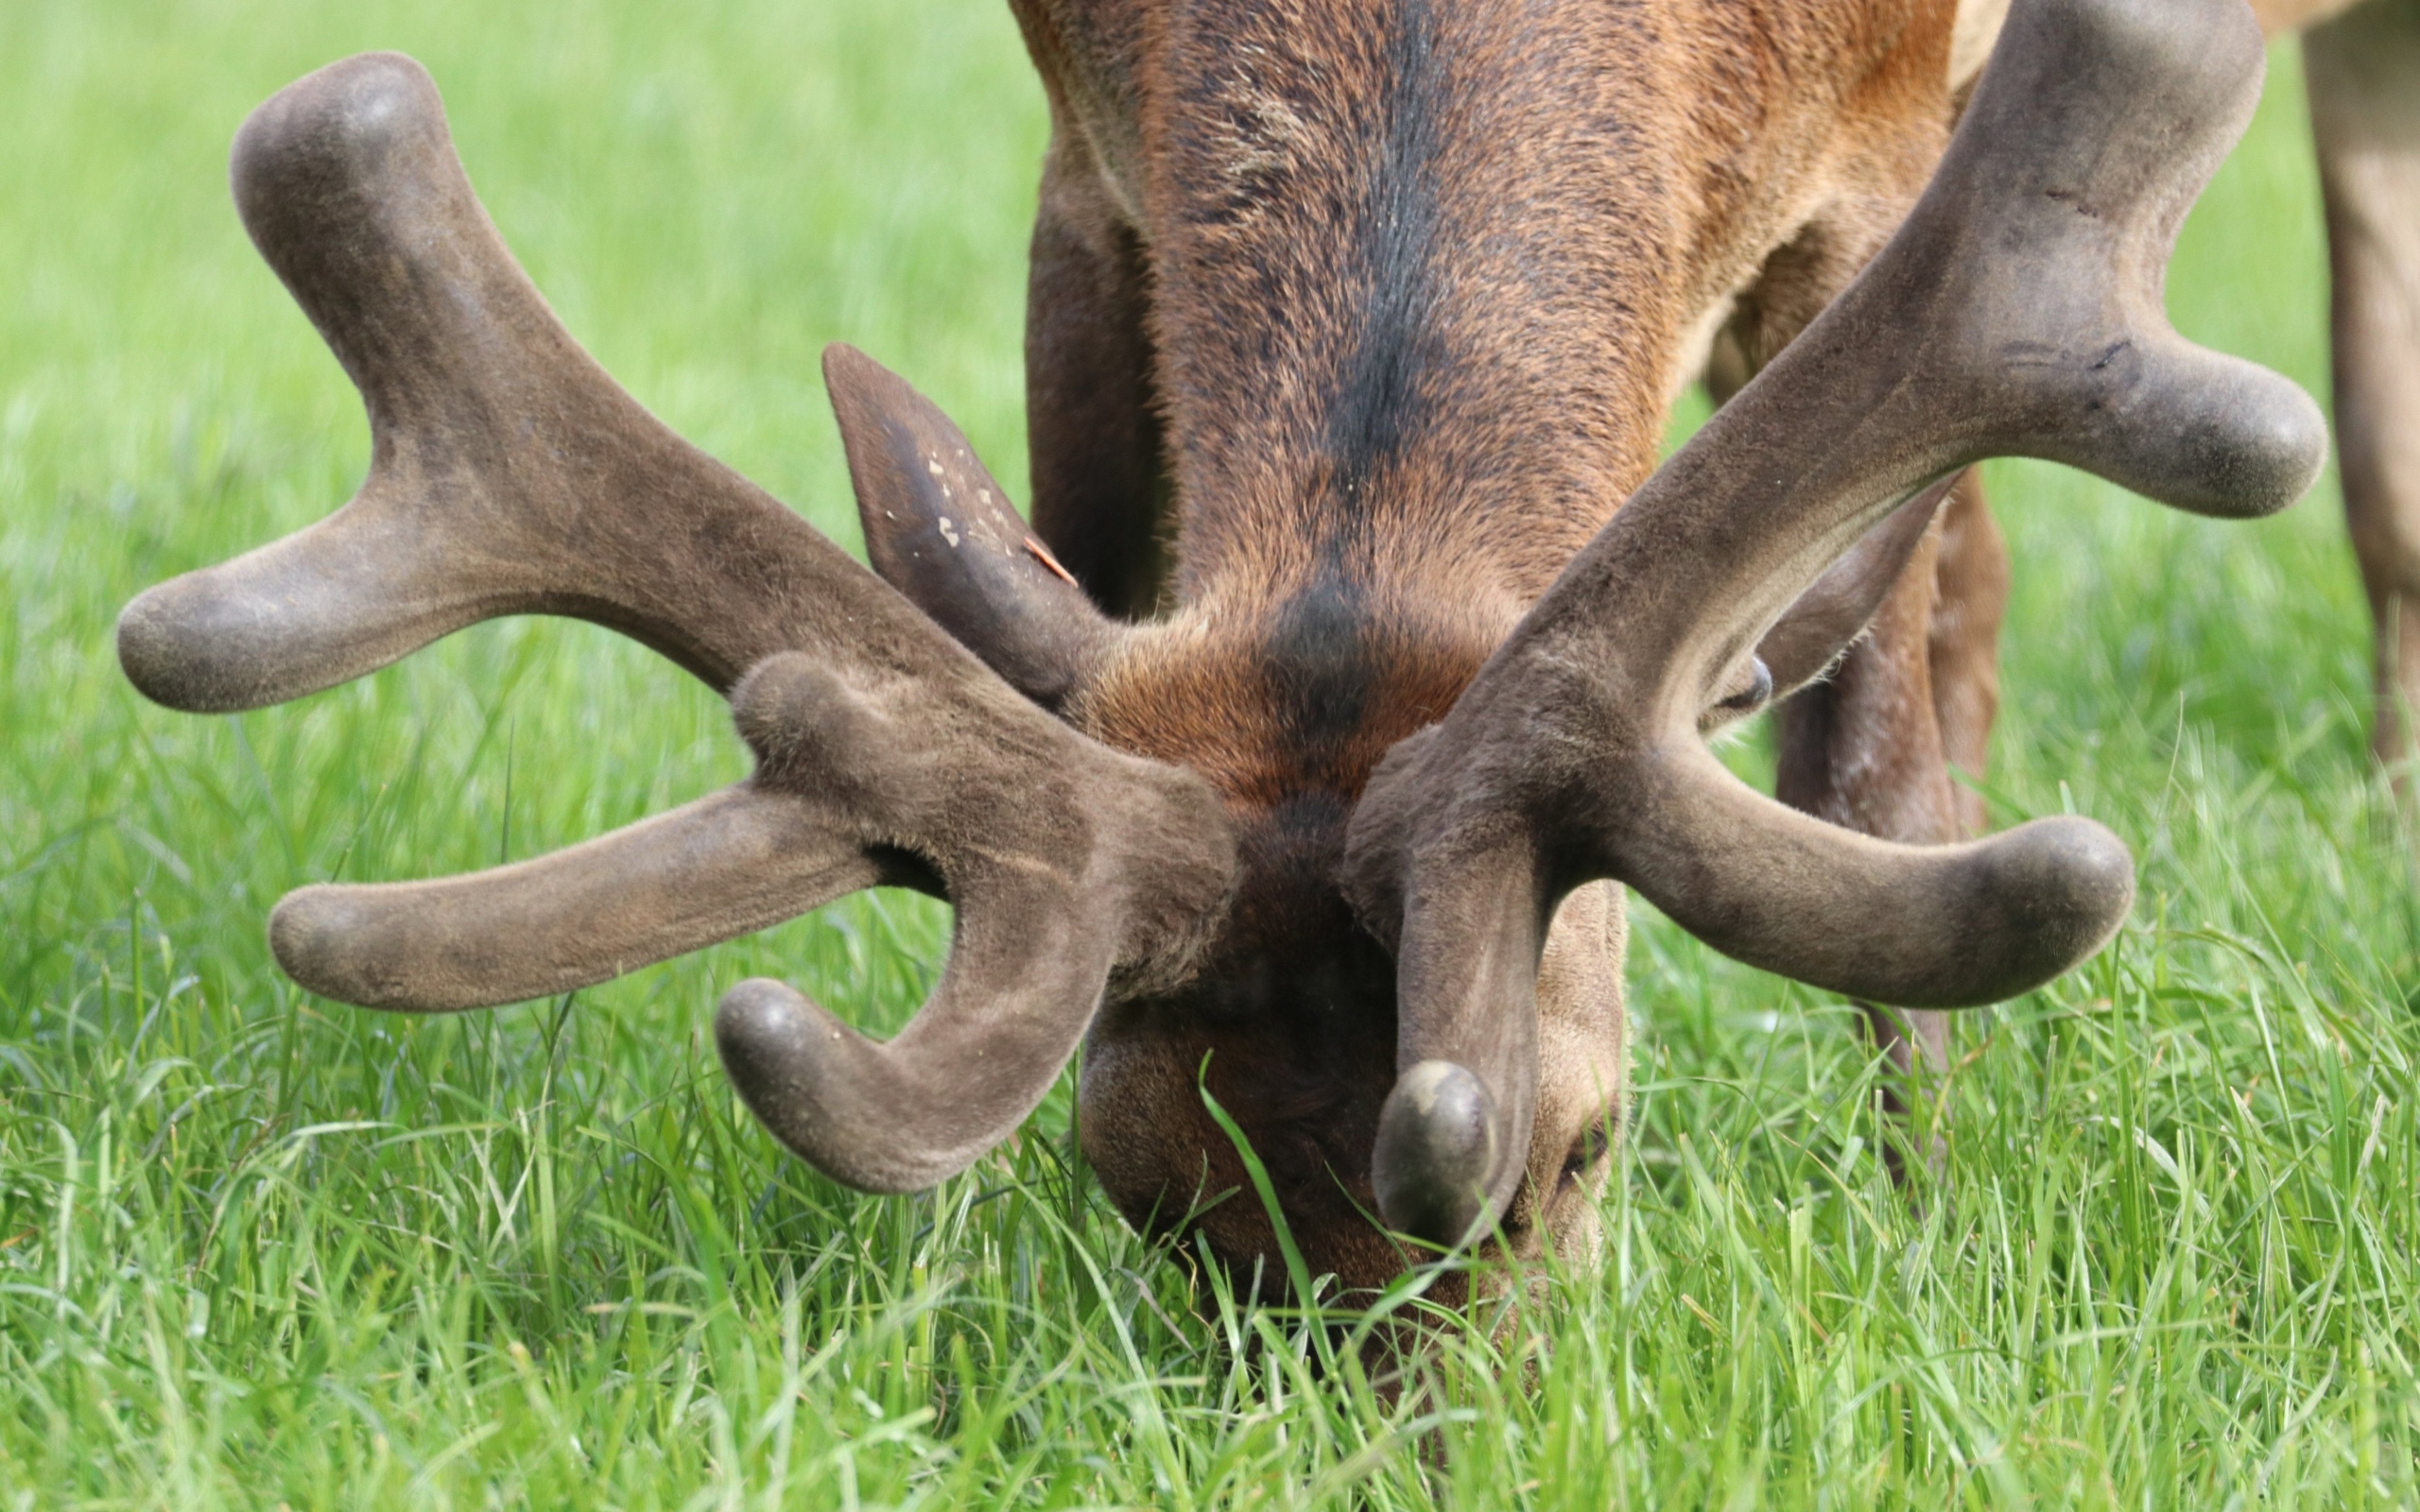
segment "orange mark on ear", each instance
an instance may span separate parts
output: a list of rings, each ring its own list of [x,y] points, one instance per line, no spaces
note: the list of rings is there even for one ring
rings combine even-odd
[[[1081,587],[1070,573],[1038,538],[1028,535],[1024,540],[1025,548],[1050,571],[1071,586]]]

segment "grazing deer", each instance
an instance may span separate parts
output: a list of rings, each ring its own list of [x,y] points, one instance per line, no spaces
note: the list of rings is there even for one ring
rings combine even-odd
[[[1033,255],[1028,344],[1034,534],[946,418],[848,348],[825,359],[874,573],[645,414],[559,328],[472,197],[425,74],[393,54],[341,61],[277,94],[238,133],[233,184],[251,232],[363,391],[375,439],[369,480],[342,511],[292,538],[147,592],[120,622],[122,662],[150,697],[190,711],[260,707],[364,674],[474,620],[532,610],[581,616],[636,636],[728,695],[758,769],[738,787],[555,855],[460,879],[302,888],[271,918],[278,958],[308,988],[367,1007],[446,1011],[563,992],[890,882],[955,902],[954,950],[932,1001],[889,1043],[873,1043],[780,983],[743,983],[718,1008],[717,1040],[739,1093],[786,1145],[842,1182],[894,1193],[947,1177],[1016,1128],[1082,1043],[1080,1139],[1109,1194],[1137,1226],[1190,1224],[1238,1265],[1274,1247],[1255,1203],[1195,1203],[1243,1181],[1199,1079],[1250,1135],[1313,1270],[1365,1288],[1403,1267],[1402,1233],[1447,1246],[1495,1232],[1514,1254],[1585,1242],[1624,1095],[1623,885],[1726,954],[1865,1002],[1944,1010],[2027,991],[2100,948],[2132,902],[2132,859],[2105,829],[2066,816],[1958,844],[1942,756],[1976,763],[1989,714],[1999,546],[1963,470],[1993,455],[2048,456],[2198,513],[2264,514],[2306,491],[2326,445],[2317,409],[2283,379],[2185,344],[2161,317],[2162,271],[2183,214],[2250,116],[2264,53],[2242,0],[2017,0],[1978,85],[1989,25],[1940,0],[1550,5],[1529,0],[1017,0],[1054,115]],[[1847,829],[1752,793],[1705,752],[1703,732],[1819,678],[1872,620],[1877,629],[1790,723],[1792,796]],[[1687,447],[1656,468],[1662,416],[1718,330],[1740,387]]]
[[[2350,531],[2374,615],[2376,696],[2374,744],[2378,756],[2407,787],[2415,746],[2410,718],[2420,702],[2420,4],[2412,0],[2370,0],[2349,9],[2343,0],[2262,0],[2263,21],[2273,26],[2310,25],[2303,48],[2331,249],[2335,400],[2341,475]]]

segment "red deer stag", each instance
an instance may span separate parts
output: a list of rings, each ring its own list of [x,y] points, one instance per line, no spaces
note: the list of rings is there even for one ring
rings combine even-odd
[[[1254,1203],[1191,1208],[1241,1169],[1199,1096],[1199,1070],[1258,1148],[1312,1268],[1359,1289],[1399,1271],[1407,1251],[1367,1216],[1441,1245],[1499,1231],[1514,1254],[1585,1240],[1625,1090],[1621,885],[1726,953],[1864,1002],[1947,1009],[2022,993],[2099,949],[2131,902],[2131,858],[2105,829],[2058,817],[1964,844],[1910,845],[1838,828],[1751,792],[1705,753],[1703,732],[1824,673],[1910,558],[1945,579],[1986,526],[1928,524],[1962,469],[2001,454],[2056,458],[2206,515],[2255,516],[2303,493],[2325,450],[2317,409],[2283,379],[2183,343],[2161,316],[2162,271],[2182,215],[2250,114],[2264,54],[2242,0],[2019,0],[1961,124],[1945,0],[1552,5],[1490,0],[1019,0],[1056,121],[1035,237],[1028,343],[1038,541],[952,425],[900,381],[844,347],[825,362],[876,575],[644,413],[560,329],[472,196],[425,74],[392,54],[341,61],[280,93],[237,135],[233,185],[251,232],[364,393],[375,443],[354,502],[300,535],[150,591],[121,620],[121,660],[147,695],[182,710],[250,709],[356,678],[474,620],[529,611],[580,616],[635,635],[727,694],[758,769],[735,788],[555,855],[461,879],[302,888],[271,919],[278,958],[308,988],[372,1008],[449,1011],[566,991],[891,881],[956,903],[953,953],[934,997],[893,1040],[875,1044],[777,982],[743,983],[721,1003],[717,1040],[739,1093],[790,1149],[854,1187],[896,1193],[949,1177],[1017,1127],[1083,1041],[1080,1136],[1107,1191],[1136,1225],[1196,1223],[1220,1256],[1246,1266],[1273,1246]],[[1761,369],[1668,464],[1654,469],[1662,414],[1720,311]],[[1161,499],[1174,511],[1169,575],[1160,578]]]

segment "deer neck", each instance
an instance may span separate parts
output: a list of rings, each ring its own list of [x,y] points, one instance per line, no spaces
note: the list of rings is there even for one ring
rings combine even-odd
[[[1177,0],[1149,7],[1095,0],[1019,0],[1062,134],[1080,135],[1149,259],[1155,397],[1178,505],[1173,619],[1135,645],[1134,671],[1088,702],[1108,739],[1201,766],[1218,731],[1190,731],[1170,687],[1196,679],[1204,711],[1275,706],[1253,726],[1238,771],[1269,772],[1268,750],[1308,751],[1350,793],[1384,745],[1442,712],[1504,633],[1655,465],[1668,406],[1730,298],[1778,246],[1857,186],[1862,162],[1916,118],[1917,156],[1942,140],[1953,7],[1945,0],[1751,4],[1693,0],[1636,8],[1512,0]],[[1298,790],[1308,773],[1236,780]]]

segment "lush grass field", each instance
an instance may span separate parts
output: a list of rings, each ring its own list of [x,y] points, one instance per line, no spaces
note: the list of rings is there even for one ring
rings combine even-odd
[[[726,0],[700,5],[37,0],[0,7],[0,1506],[1333,1506],[2393,1505],[2420,1498],[2419,935],[2405,849],[2363,760],[2364,627],[2331,488],[2273,524],[2191,523],[2049,468],[2001,467],[1993,482],[2019,562],[1994,805],[2002,820],[2068,807],[2103,817],[2137,847],[2143,902],[2116,947],[2071,979],[1962,1027],[1945,1181],[1911,1209],[1880,1174],[1866,1061],[1843,1006],[1720,960],[1643,910],[1632,964],[1641,1107],[1606,1210],[1609,1251],[1496,1332],[1439,1349],[1433,1389],[1388,1405],[1328,1376],[1294,1321],[1236,1307],[1126,1231],[1070,1161],[1064,1086],[1017,1144],[925,1198],[859,1199],[779,1155],[729,1094],[702,1030],[719,987],[771,971],[889,1027],[931,980],[946,921],[922,900],[877,897],[558,1003],[440,1022],[376,1017],[302,997],[269,964],[260,922],[279,893],[310,879],[413,877],[535,853],[700,793],[745,770],[717,700],[602,631],[547,621],[485,627],[358,685],[245,718],[187,718],[145,706],[117,675],[109,627],[133,592],[317,518],[350,490],[367,453],[354,395],[245,241],[224,194],[224,145],[246,109],[295,76],[351,50],[406,47],[438,75],[475,181],[570,328],[673,424],[853,543],[844,479],[814,367],[821,342],[850,338],[913,376],[957,415],[1005,478],[1021,477],[1020,287],[1043,108],[998,0]],[[2324,265],[2290,54],[2256,132],[2192,226],[2173,283],[2180,324],[2321,386]]]

